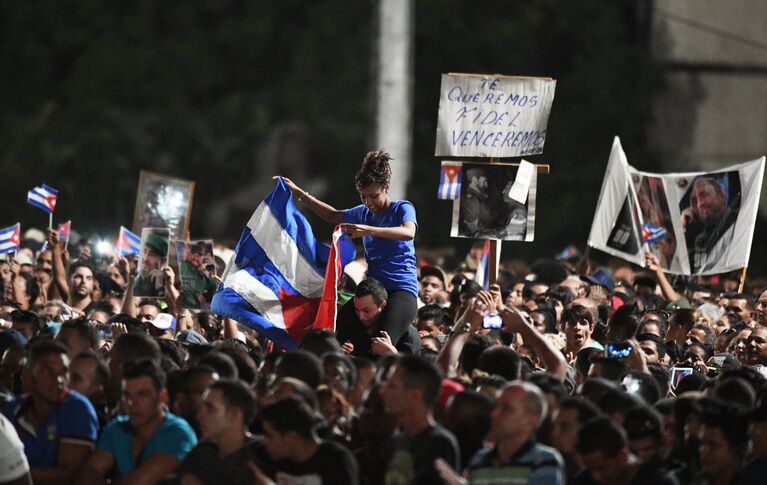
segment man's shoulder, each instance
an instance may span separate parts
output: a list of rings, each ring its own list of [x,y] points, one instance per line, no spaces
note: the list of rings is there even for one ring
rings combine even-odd
[[[323,440],[317,451],[317,456],[327,460],[328,458],[335,459],[342,459],[349,458],[353,459],[354,456],[348,448],[337,442],[332,440]]]
[[[83,410],[95,416],[95,409],[88,398],[78,392],[73,390],[69,390],[66,397],[60,405],[60,409],[75,412]]]
[[[564,461],[560,453],[557,449],[539,443],[535,443],[532,448],[528,451],[527,455],[538,464],[543,465],[549,464],[554,465],[563,466]]]
[[[433,446],[441,443],[446,444],[454,448],[458,448],[458,442],[454,435],[448,430],[442,426],[437,424],[429,427],[417,435],[416,434],[418,441],[430,443]]]
[[[109,421],[104,427],[102,431],[102,436],[116,433],[125,434],[132,434],[132,427],[130,426],[129,419],[127,415],[118,415]]]
[[[184,419],[171,413],[166,413],[165,418],[158,429],[158,432],[166,433],[175,430],[180,431],[194,435],[193,429],[189,423]]]

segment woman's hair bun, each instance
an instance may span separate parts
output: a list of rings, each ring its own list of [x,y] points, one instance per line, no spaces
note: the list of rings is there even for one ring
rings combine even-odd
[[[364,156],[362,166],[355,176],[355,185],[359,188],[364,188],[373,185],[377,185],[383,188],[388,188],[391,177],[391,168],[389,162],[392,159],[390,155],[382,149],[369,152]]]

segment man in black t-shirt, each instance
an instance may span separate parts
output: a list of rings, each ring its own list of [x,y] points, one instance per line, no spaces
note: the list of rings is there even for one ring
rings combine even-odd
[[[678,484],[677,480],[672,474],[652,463],[643,463],[633,454],[629,451],[628,442],[625,431],[607,417],[598,417],[588,422],[579,429],[576,447],[586,469],[571,482],[578,485],[595,484],[608,484],[621,483],[633,485],[647,484],[670,485]]]
[[[253,459],[253,453],[249,447],[252,441],[247,430],[253,416],[256,402],[255,393],[241,380],[220,380],[212,382],[203,393],[203,403],[198,413],[200,433],[203,440],[189,453],[180,468],[179,474],[184,482],[212,484],[253,484],[253,475],[248,465]]]
[[[411,355],[403,355],[392,368],[391,375],[381,391],[387,412],[396,416],[402,430],[393,440],[386,449],[387,459],[386,471],[383,480],[385,484],[416,484],[423,485],[443,483],[433,464],[440,457],[456,470],[460,465],[460,454],[457,441],[453,435],[443,427],[436,424],[433,417],[433,407],[440,392],[442,379],[440,371],[431,363],[417,356]]]
[[[259,469],[255,470],[257,478],[261,479],[264,475],[279,484],[306,485],[358,484],[358,464],[350,451],[336,442],[320,439],[316,432],[318,417],[305,401],[297,397],[286,397],[262,408],[260,415],[262,421],[264,436],[262,445],[267,454],[258,453],[262,463]]]

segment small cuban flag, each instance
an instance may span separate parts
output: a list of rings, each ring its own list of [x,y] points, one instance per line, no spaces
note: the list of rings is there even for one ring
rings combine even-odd
[[[5,254],[18,251],[20,241],[20,224],[16,223],[15,225],[1,229],[0,230],[0,254]]]
[[[453,162],[443,161],[442,163],[440,177],[440,182],[438,190],[438,199],[447,200],[455,200],[459,198],[461,190],[461,184],[462,162]]]
[[[137,256],[140,254],[141,242],[141,238],[128,230],[125,227],[121,226],[116,245],[116,249],[119,255],[124,257],[130,255]]]
[[[668,236],[668,232],[665,228],[648,224],[642,224],[642,236],[643,242],[648,243],[655,243],[660,241],[664,239]]]
[[[490,282],[490,240],[485,240],[481,257],[476,271],[474,280],[485,290],[489,290]],[[501,246],[499,242],[496,251],[496,262],[495,269],[499,268],[500,260]]]
[[[71,227],[71,220],[65,222],[58,225],[58,229],[57,231],[59,235],[60,240],[63,241],[65,250],[67,248],[70,237]]]
[[[27,202],[32,205],[37,207],[50,214],[53,213],[56,205],[58,194],[57,190],[44,184],[38,185],[40,186],[35,187],[28,192]]]

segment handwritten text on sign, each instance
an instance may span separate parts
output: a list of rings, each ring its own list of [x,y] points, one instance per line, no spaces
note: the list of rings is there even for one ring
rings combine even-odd
[[[548,79],[502,77],[462,74],[444,74],[442,78],[435,156],[513,157],[538,154],[542,153],[546,136],[546,128],[557,81]]]

